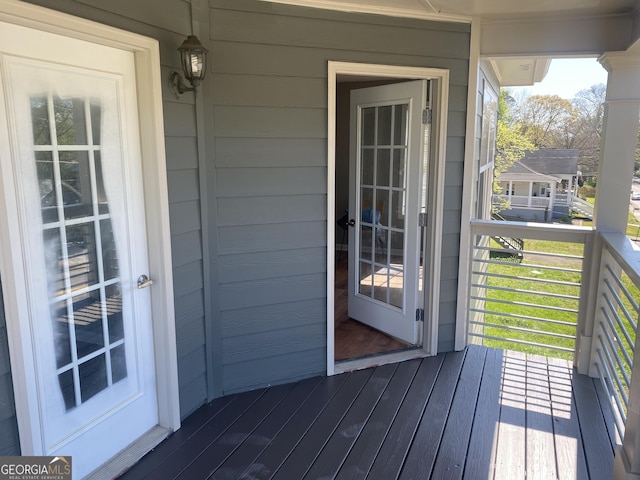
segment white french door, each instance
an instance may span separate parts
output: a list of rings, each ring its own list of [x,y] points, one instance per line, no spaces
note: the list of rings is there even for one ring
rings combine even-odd
[[[2,245],[14,259],[11,277],[19,307],[18,318],[7,319],[32,337],[32,351],[23,351],[25,364],[32,365],[36,378],[38,421],[43,455],[73,455],[74,478],[87,474],[158,423],[150,296],[144,276],[148,273],[147,242],[137,112],[134,59],[132,53],[0,21],[0,78],[3,86],[0,107],[2,133],[0,159],[2,197],[6,204],[6,217],[16,221],[0,227],[10,229],[10,245]]]
[[[421,198],[421,183],[425,136],[422,116],[426,101],[427,81],[421,80],[355,90],[351,91],[350,216],[349,251],[349,316],[411,344],[419,343],[416,317],[420,263],[420,233],[418,223]]]

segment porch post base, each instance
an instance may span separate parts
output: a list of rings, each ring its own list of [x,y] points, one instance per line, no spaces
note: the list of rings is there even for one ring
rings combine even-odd
[[[591,364],[590,359],[592,347],[592,336],[582,335],[582,334],[576,339],[578,343],[576,347],[575,366],[579,374],[593,376],[597,376],[597,372],[590,372]]]

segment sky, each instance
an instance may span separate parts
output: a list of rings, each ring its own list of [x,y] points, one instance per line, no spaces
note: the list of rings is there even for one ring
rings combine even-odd
[[[607,72],[595,58],[583,59],[556,59],[552,60],[547,74],[542,82],[537,83],[533,86],[523,87],[509,87],[515,93],[524,90],[531,95],[557,95],[563,98],[572,99],[578,91],[588,88],[595,84],[602,83],[606,84],[607,80]]]

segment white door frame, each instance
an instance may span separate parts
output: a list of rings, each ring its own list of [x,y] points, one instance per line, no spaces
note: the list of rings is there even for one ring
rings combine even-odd
[[[361,368],[371,365],[378,365],[385,362],[400,361],[411,357],[437,354],[440,280],[444,194],[444,181],[446,152],[449,82],[449,71],[444,69],[338,62],[328,61],[328,79],[327,200],[327,374],[332,375],[348,369]],[[429,197],[428,223],[429,251],[425,252],[425,258],[431,262],[425,265],[424,304],[429,307],[424,314],[425,321],[422,335],[424,340],[422,350],[410,351],[406,354],[393,354],[384,358],[367,359],[341,364],[341,368],[336,368],[334,357],[334,332],[335,324],[334,311],[335,297],[334,293],[335,273],[335,153],[336,104],[337,80],[339,75],[346,75],[395,78],[420,79],[430,79],[435,81],[434,93],[431,106],[433,111],[433,128],[432,139],[435,149],[435,156],[428,185]]]
[[[155,282],[151,292],[159,425],[171,431],[177,430],[180,426],[179,400],[170,235],[160,71],[159,46],[156,40],[51,10],[14,0],[0,0],[0,21],[19,25],[129,51],[134,53],[139,113],[139,133],[141,149],[150,275]],[[41,427],[31,332],[20,328],[15,319],[25,315],[27,302],[24,289],[17,285],[25,285],[20,259],[13,258],[8,248],[0,249],[0,268],[7,320],[7,326],[16,410],[22,455],[44,455],[44,447],[40,433]],[[16,215],[2,206],[0,210],[0,225],[18,225]],[[0,229],[0,245],[10,245],[14,234],[8,229]],[[0,155],[9,155],[10,149],[6,146],[0,149]],[[2,196],[15,194],[9,186]],[[0,171],[0,185],[10,185],[6,178],[3,182]]]

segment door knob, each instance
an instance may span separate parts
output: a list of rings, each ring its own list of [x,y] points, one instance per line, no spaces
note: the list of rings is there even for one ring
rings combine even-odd
[[[347,223],[348,226],[353,227],[356,225],[356,221],[354,219],[350,219]]]
[[[148,276],[143,274],[138,277],[137,282],[137,288],[140,289],[146,288],[150,286],[154,283],[153,280],[149,279]]]

